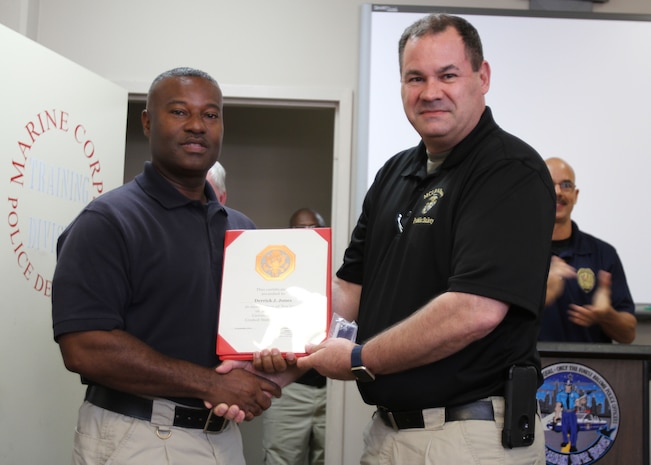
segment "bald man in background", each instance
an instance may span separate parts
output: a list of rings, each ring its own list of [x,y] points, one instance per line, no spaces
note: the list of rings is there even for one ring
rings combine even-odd
[[[576,186],[574,170],[567,162],[559,158],[550,158],[545,161],[554,183],[557,198],[555,223],[552,238],[552,259],[548,278],[546,297],[539,340],[544,341],[574,342],[631,343],[635,338],[637,321],[634,315],[635,306],[629,290],[621,260],[613,246],[580,230],[570,216],[578,199],[579,190]]]
[[[321,214],[315,210],[308,208],[300,208],[291,215],[290,222],[290,228],[306,228],[325,227],[325,222]]]

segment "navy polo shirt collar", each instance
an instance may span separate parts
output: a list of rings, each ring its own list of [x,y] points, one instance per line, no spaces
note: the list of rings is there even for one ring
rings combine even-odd
[[[582,241],[581,235],[577,224],[572,220],[572,230],[570,244],[568,248],[562,251],[559,255],[560,258],[569,258],[575,255],[587,255],[591,253],[589,245]]]
[[[159,174],[150,161],[146,161],[143,172],[135,177],[136,182],[147,195],[154,199],[166,209],[173,209],[200,202],[190,199],[183,195],[168,182],[164,177]],[[218,203],[215,193],[210,189],[204,187],[204,192],[209,202],[213,201]]]

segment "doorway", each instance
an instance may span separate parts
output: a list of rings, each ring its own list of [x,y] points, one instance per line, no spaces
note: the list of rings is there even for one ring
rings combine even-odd
[[[311,207],[321,212],[328,226],[333,226],[333,257],[341,258],[342,254],[338,249],[348,240],[349,195],[350,189],[351,101],[348,97],[325,101],[248,99],[224,97],[225,134],[220,161],[226,169],[227,205],[243,212],[255,222],[258,228],[287,228],[291,213],[301,207]],[[148,142],[142,131],[140,115],[145,106],[145,94],[136,94],[129,97],[125,159],[124,182],[128,182],[143,169],[144,162],[149,160]],[[261,423],[260,417],[241,425],[246,462],[252,465],[262,464]],[[336,383],[328,388],[329,405],[338,405],[331,398],[341,396],[342,388]],[[342,449],[340,445],[328,448],[327,463],[340,463],[340,458],[329,452]],[[328,423],[340,421],[341,413],[336,409],[328,409]],[[329,437],[327,443],[339,443],[339,437]]]
[[[328,225],[332,224],[333,146],[335,108],[290,107],[232,104],[224,103],[225,134],[220,161],[227,171],[226,182],[228,192],[227,205],[248,215],[259,228],[283,228],[288,226],[289,218],[296,209],[303,207],[312,207],[322,214]],[[142,132],[140,115],[146,104],[142,97],[129,100],[124,181],[128,182],[141,171],[145,161],[149,160],[147,141]]]

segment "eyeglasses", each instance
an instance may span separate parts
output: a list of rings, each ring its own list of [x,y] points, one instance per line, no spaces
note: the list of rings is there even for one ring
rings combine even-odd
[[[558,185],[561,191],[567,193],[572,191],[576,188],[572,181],[566,180],[558,183],[554,183],[555,186]]]

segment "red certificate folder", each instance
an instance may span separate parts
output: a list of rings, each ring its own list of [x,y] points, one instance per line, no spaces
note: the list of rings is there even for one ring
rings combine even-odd
[[[221,359],[251,360],[253,353],[264,349],[277,348],[283,353],[292,352],[305,356],[305,344],[318,343],[326,338],[331,314],[330,299],[331,287],[331,228],[294,228],[286,229],[226,230],[220,309],[216,351]]]

